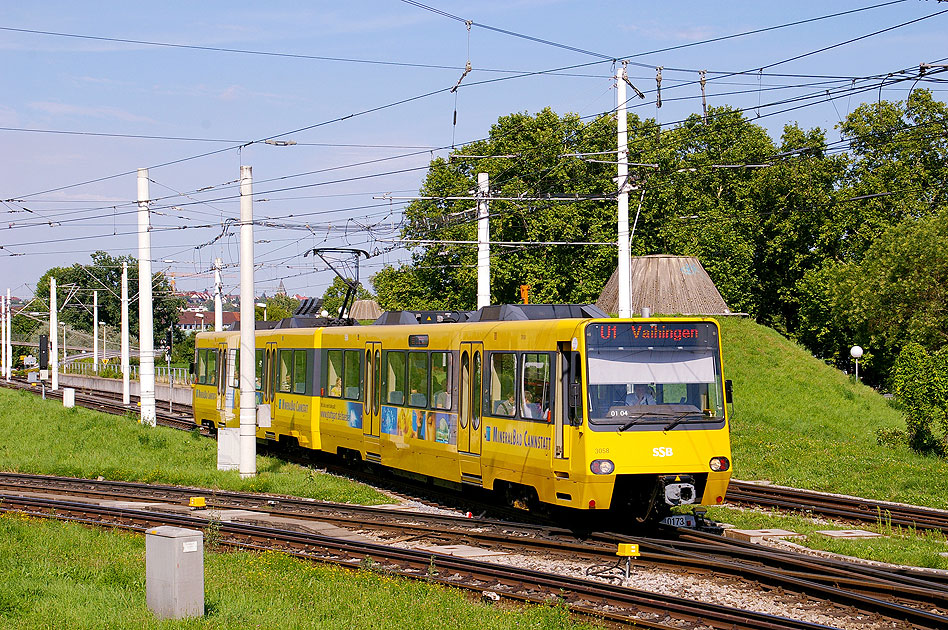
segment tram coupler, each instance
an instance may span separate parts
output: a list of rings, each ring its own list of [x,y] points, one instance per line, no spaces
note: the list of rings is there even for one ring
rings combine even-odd
[[[660,486],[665,498],[665,503],[670,506],[676,506],[693,504],[697,498],[694,483],[694,478],[690,475],[665,475],[660,478]]]

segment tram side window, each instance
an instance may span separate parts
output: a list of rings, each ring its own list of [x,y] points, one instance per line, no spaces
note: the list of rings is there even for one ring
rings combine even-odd
[[[217,385],[217,366],[218,352],[214,349],[209,349],[207,352],[207,358],[206,365],[207,367],[206,384],[211,385]]]
[[[255,349],[255,388],[258,392],[262,390],[264,363],[264,349]]]
[[[385,353],[385,367],[383,376],[384,382],[384,401],[389,404],[397,405],[401,405],[405,404],[405,383],[406,361],[405,353],[400,351],[389,351]]]
[[[206,370],[207,349],[197,349],[196,366],[196,376],[198,384],[206,384],[207,373]]]
[[[355,400],[359,399],[361,394],[360,382],[361,380],[361,370],[362,352],[358,350],[345,350],[345,357],[344,390],[345,398]]]
[[[279,391],[287,393],[291,391],[292,370],[293,364],[293,350],[280,349],[279,354]]]
[[[551,393],[550,388],[551,381],[550,368],[550,355],[545,353],[540,354],[524,353],[523,357],[521,387],[521,414],[522,418],[543,419],[549,419]]]
[[[342,397],[342,389],[343,385],[342,381],[343,373],[343,350],[330,350],[326,353],[328,357],[327,366],[328,396],[332,397]]]
[[[293,385],[293,393],[300,394],[306,394],[307,363],[307,351],[303,350],[294,350],[294,356]]]
[[[427,398],[428,386],[428,357],[426,352],[409,352],[409,368],[408,372],[410,396],[409,397],[409,405],[416,407],[426,407],[428,402]]]
[[[432,407],[438,409],[451,409],[451,372],[452,354],[445,352],[432,352],[430,356],[431,390]]]
[[[492,353],[490,359],[490,408],[494,415],[510,417],[515,416],[517,407],[515,382],[517,369],[516,364],[516,355],[512,353]]]

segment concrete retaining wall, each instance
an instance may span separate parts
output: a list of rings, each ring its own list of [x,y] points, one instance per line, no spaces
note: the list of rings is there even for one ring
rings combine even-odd
[[[72,387],[79,390],[96,391],[104,391],[121,395],[123,383],[121,379],[115,379],[64,374],[60,374],[59,379],[60,387]],[[175,386],[172,393],[174,403],[188,405],[192,404],[192,389],[189,385]],[[156,404],[167,403],[170,389],[168,385],[158,383],[156,387]],[[139,396],[140,386],[139,381],[130,381],[130,394],[135,397]]]

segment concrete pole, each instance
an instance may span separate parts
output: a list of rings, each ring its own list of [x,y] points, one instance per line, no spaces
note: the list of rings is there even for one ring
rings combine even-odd
[[[627,134],[626,93],[626,68],[627,62],[623,61],[622,66],[617,72],[617,141],[618,229],[618,315],[622,318],[632,317],[631,300],[630,271],[631,262],[630,257],[628,202],[628,157]]]
[[[6,378],[8,372],[7,367],[7,345],[8,341],[6,335],[7,327],[6,323],[7,319],[7,304],[4,296],[0,295],[0,376]]]
[[[215,332],[219,332],[223,330],[222,303],[222,293],[221,270],[222,261],[221,258],[216,258],[214,264],[215,274],[214,272],[215,290],[215,321],[214,328]]]
[[[12,376],[13,355],[12,352],[12,303],[10,290],[8,287],[6,297],[6,356],[6,379],[9,381]]]
[[[151,248],[150,236],[149,193],[148,169],[138,169],[137,179],[139,208],[138,213],[139,277],[139,310],[140,396],[141,412],[140,421],[144,426],[156,426],[154,351]]]
[[[250,166],[240,166],[240,280],[240,311],[241,317],[240,336],[239,469],[241,479],[256,476],[256,405],[254,375],[255,365],[254,353],[255,347],[255,321],[253,225],[252,200],[252,170]]]
[[[64,372],[65,370],[65,365],[67,357],[66,340],[66,324],[62,322],[63,330],[63,350],[62,348],[63,356],[63,360]]]
[[[98,364],[99,366],[98,339],[98,307],[97,290],[94,290],[93,321],[93,372],[96,373],[99,371]]]
[[[123,262],[121,289],[122,315],[121,320],[121,366],[123,386],[123,404],[127,405],[130,404],[130,382],[129,339],[129,314],[128,275],[127,262]]]
[[[56,278],[50,277],[50,333],[49,337],[52,342],[52,349],[50,353],[51,369],[51,386],[52,390],[58,390],[58,372],[59,368],[58,351],[58,312],[56,282]]]
[[[489,186],[489,178],[487,173],[478,173],[478,239],[477,262],[477,309],[491,305],[490,280],[490,261],[489,208],[488,204]]]

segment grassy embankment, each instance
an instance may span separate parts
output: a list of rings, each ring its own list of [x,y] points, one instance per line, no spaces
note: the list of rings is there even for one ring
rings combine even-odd
[[[885,427],[905,427],[902,417],[880,394],[827,366],[774,331],[744,319],[721,318],[725,376],[734,380],[734,407],[731,428],[735,478],[750,480],[768,480],[777,484],[948,509],[948,461],[920,455],[905,447],[893,448],[877,444],[875,430]],[[883,514],[874,530],[891,536],[885,539],[838,541],[811,534],[816,530],[828,528],[804,518],[789,518],[718,508],[709,513],[715,518],[748,528],[781,527],[809,535],[802,544],[834,552],[885,561],[948,568],[948,560],[937,554],[948,550],[943,536],[917,534],[888,527]]]

